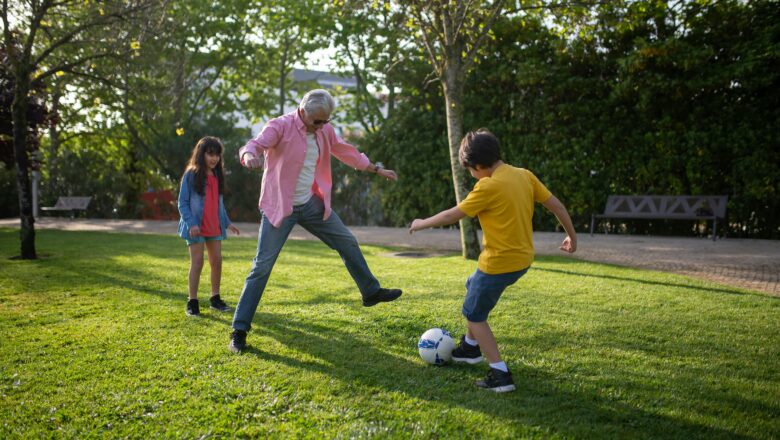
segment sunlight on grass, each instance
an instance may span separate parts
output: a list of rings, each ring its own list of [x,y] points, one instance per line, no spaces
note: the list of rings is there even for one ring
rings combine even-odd
[[[205,309],[201,319],[185,317],[187,250],[178,237],[47,231],[37,231],[38,251],[46,257],[36,261],[8,260],[18,252],[18,231],[0,229],[0,344],[1,438],[36,437],[289,437],[658,438],[780,437],[780,375],[776,366],[780,355],[780,299],[675,275],[589,263],[567,258],[540,257],[530,272],[506,292],[490,320],[519,390],[501,396],[474,388],[473,381],[485,375],[486,365],[433,367],[423,364],[416,351],[417,337],[430,327],[444,327],[457,336],[465,330],[460,311],[465,281],[476,265],[457,256],[416,259],[392,258],[384,248],[364,246],[369,266],[385,286],[405,289],[398,302],[362,308],[359,294],[337,254],[320,243],[289,241],[281,254],[248,336],[249,352],[236,356],[227,350],[232,315]],[[249,240],[225,241],[222,297],[234,307],[257,244]],[[208,292],[208,268],[202,276],[201,292]]]

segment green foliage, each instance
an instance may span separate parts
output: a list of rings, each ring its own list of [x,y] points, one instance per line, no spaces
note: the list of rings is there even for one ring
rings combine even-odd
[[[443,99],[437,88],[432,86],[406,97],[400,103],[397,111],[385,121],[380,130],[370,133],[363,139],[362,144],[371,158],[384,164],[398,173],[399,178],[397,182],[386,184],[379,182],[374,183],[382,186],[380,193],[382,209],[385,216],[385,224],[395,226],[406,226],[416,217],[431,215],[443,209],[450,208],[456,204],[449,160],[446,131],[446,120],[441,111],[441,103]]]
[[[284,107],[291,104],[297,104],[291,91],[295,86],[290,77],[294,67],[307,64],[312,52],[327,46],[329,37],[333,29],[332,15],[329,11],[330,2],[326,0],[249,0],[246,30],[247,56],[241,60],[231,79],[240,95],[244,107],[254,119],[279,116],[285,112]]]
[[[334,61],[337,69],[355,78],[357,83],[355,89],[339,93],[339,112],[344,113],[349,120],[359,123],[364,131],[373,131],[379,127],[387,116],[394,113],[398,87],[403,80],[406,68],[405,61],[414,56],[418,50],[412,42],[413,36],[409,34],[406,24],[408,19],[408,5],[398,3],[392,0],[333,0],[336,28],[332,33],[336,53]]]
[[[383,248],[363,247],[370,267],[387,284],[405,289],[400,300],[368,309],[360,305],[359,294],[337,254],[319,242],[288,241],[275,267],[248,338],[249,352],[236,356],[227,350],[232,315],[205,309],[200,320],[184,315],[188,265],[187,248],[179,237],[39,230],[40,261],[5,260],[16,252],[17,230],[0,231],[0,326],[4,341],[0,346],[0,410],[7,418],[0,426],[1,438],[201,438],[205,437],[274,438],[622,438],[650,439],[775,438],[780,434],[777,369],[780,345],[776,324],[780,318],[780,303],[777,298],[674,275],[601,265],[565,258],[540,257],[531,271],[505,293],[491,317],[491,325],[518,386],[517,392],[499,396],[474,388],[473,381],[483,376],[487,366],[452,365],[438,368],[423,364],[416,350],[417,337],[430,327],[441,326],[459,335],[465,328],[460,312],[464,281],[475,265],[457,256],[420,259],[391,258]],[[255,240],[231,239],[224,242],[222,296],[234,307],[255,250]],[[208,273],[203,271],[200,300],[206,302]]]
[[[88,192],[100,198],[92,215],[137,216],[139,194],[149,189],[175,189],[190,150],[201,135],[217,135],[226,140],[229,194],[226,203],[236,219],[254,220],[260,174],[239,169],[234,154],[249,136],[244,130],[233,128],[239,111],[258,119],[277,114],[280,105],[291,101],[290,68],[310,62],[313,50],[332,44],[338,57],[337,69],[354,74],[360,83],[352,97],[341,96],[348,121],[362,124],[367,137],[354,141],[372,157],[399,172],[399,183],[389,184],[334,165],[334,207],[351,221],[403,226],[411,220],[454,205],[442,96],[416,33],[432,11],[407,2],[357,0],[282,2],[243,0],[217,3],[199,0],[191,2],[143,3],[151,11],[136,26],[118,34],[99,25],[52,55],[38,73],[49,89],[59,117],[58,132],[45,141],[44,200],[51,203],[58,195]],[[674,3],[655,0],[601,2],[593,6],[550,7],[542,2],[524,2],[497,21],[468,62],[474,65],[464,87],[464,130],[487,126],[501,138],[507,162],[533,170],[568,207],[579,230],[587,227],[592,213],[601,211],[608,194],[728,194],[728,232],[731,236],[780,238],[780,103],[778,81],[780,46],[780,9],[774,1],[703,1]],[[103,17],[90,3],[67,4],[63,21],[44,20],[40,50],[83,19]],[[690,234],[695,225],[685,221],[615,221],[610,227],[636,233]],[[476,16],[464,21],[472,49],[482,33]],[[536,228],[551,229],[558,223],[551,215],[535,216]],[[113,55],[87,60],[91,49]],[[108,1],[107,16],[123,4]],[[374,86],[386,95],[372,96]],[[378,111],[385,98],[388,112]],[[79,61],[78,65],[62,66],[69,60]],[[106,161],[102,168],[91,161]]]
[[[60,138],[51,140],[51,147],[47,153],[46,198],[54,199],[63,194],[92,195],[107,202],[95,204],[91,216],[137,217],[141,210],[140,194],[148,190],[176,190],[186,162],[197,140],[206,135],[221,137],[226,147],[225,162],[238,188],[244,183],[243,174],[235,174],[237,149],[248,136],[247,130],[235,128],[237,111],[241,108],[236,95],[235,71],[247,56],[248,44],[245,40],[249,2],[236,1],[220,3],[194,1],[168,3],[147,34],[127,43],[129,51],[111,62],[96,62],[89,66],[90,77],[66,76],[58,79],[62,100]],[[231,211],[233,216],[248,217],[255,202],[250,202],[251,191],[236,191],[237,202],[246,207],[246,212]],[[98,160],[93,166],[86,165],[93,160]]]
[[[465,83],[464,130],[486,127],[498,134],[507,162],[531,169],[568,206],[578,230],[586,229],[592,213],[601,212],[608,194],[726,194],[730,197],[727,215],[730,235],[771,238],[780,238],[780,120],[779,91],[780,11],[775,2],[689,2],[678,8],[667,8],[664,2],[644,1],[627,3],[611,2],[597,7],[570,10],[551,19],[529,14],[506,17],[494,24],[492,39],[486,42],[485,53]],[[396,149],[386,145],[397,163],[427,162],[432,150],[425,149],[436,130],[425,123],[411,88],[404,89],[413,97],[401,104],[403,115],[386,123],[376,136],[404,135],[407,143],[421,148]],[[693,223],[682,221],[631,221],[611,225],[636,233],[691,234]],[[395,209],[410,218],[432,214],[430,203],[405,195],[394,199]],[[441,194],[436,172],[407,168],[401,178],[424,181],[424,193]],[[553,229],[558,222],[551,216],[535,216],[536,228]],[[408,80],[409,87],[423,83],[424,74]],[[403,224],[400,218],[392,217],[391,224]]]
[[[53,206],[59,196],[92,196],[87,215],[95,217],[117,217],[118,211],[127,204],[124,195],[129,184],[129,176],[121,172],[125,164],[122,158],[126,156],[127,144],[113,136],[116,132],[110,132],[96,138],[82,137],[74,138],[69,144],[69,148],[60,150],[56,158],[49,155],[45,156],[45,162],[51,165],[44,167],[44,185],[39,206]]]

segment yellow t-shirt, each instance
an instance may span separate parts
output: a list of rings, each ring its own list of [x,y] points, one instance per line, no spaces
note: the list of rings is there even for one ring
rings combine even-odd
[[[465,214],[471,217],[478,216],[483,232],[483,241],[484,249],[479,256],[478,269],[488,274],[499,274],[521,270],[530,266],[534,257],[534,251],[532,237],[532,218],[534,211],[534,202],[544,203],[552,194],[533,173],[525,169],[503,164],[496,168],[491,176],[480,179],[466,198],[458,206]]]

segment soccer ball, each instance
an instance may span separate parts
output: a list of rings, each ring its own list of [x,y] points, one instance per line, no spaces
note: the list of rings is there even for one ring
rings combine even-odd
[[[419,354],[424,361],[430,364],[437,365],[441,365],[451,360],[451,354],[455,346],[454,342],[450,334],[445,330],[438,328],[433,328],[426,331],[420,338],[418,344]]]

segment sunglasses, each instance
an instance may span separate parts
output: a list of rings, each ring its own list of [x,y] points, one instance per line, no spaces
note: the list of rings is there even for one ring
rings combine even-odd
[[[324,120],[319,119],[315,119],[311,122],[315,125],[323,125],[330,122],[333,118],[331,118]]]

